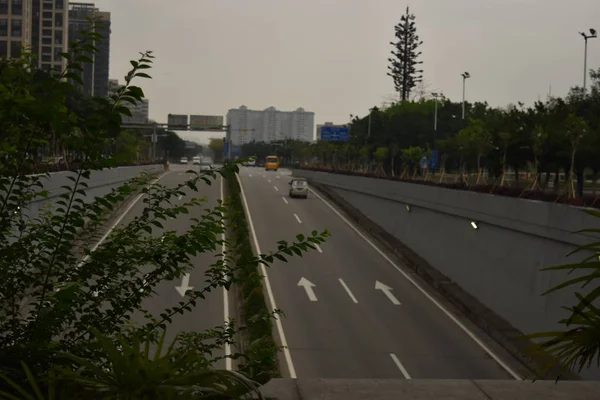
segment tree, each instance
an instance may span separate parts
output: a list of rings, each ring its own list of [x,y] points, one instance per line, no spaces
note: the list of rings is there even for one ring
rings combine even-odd
[[[414,14],[409,14],[409,7],[407,7],[405,15],[402,16],[400,21],[395,27],[395,31],[396,43],[390,42],[395,49],[391,51],[392,57],[387,59],[390,62],[388,76],[392,77],[396,91],[400,94],[400,100],[403,102],[409,100],[412,89],[422,80],[422,70],[417,70],[417,66],[423,62],[417,60],[421,53],[418,49],[423,42],[419,40],[419,38],[416,32],[415,18]]]
[[[223,160],[225,145],[224,139],[216,138],[211,138],[209,142],[208,148],[212,151],[213,159],[216,162],[220,162]]]
[[[586,135],[589,129],[587,123],[583,119],[572,114],[569,114],[565,122],[565,133],[568,138],[571,145],[571,153],[569,175],[568,179],[569,185],[569,197],[577,197],[574,183],[575,173],[575,161],[576,153],[579,148],[581,141]]]

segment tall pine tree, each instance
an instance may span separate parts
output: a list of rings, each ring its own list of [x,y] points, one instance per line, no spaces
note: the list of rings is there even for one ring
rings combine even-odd
[[[393,78],[396,91],[400,94],[401,101],[405,101],[409,99],[411,90],[422,80],[422,70],[417,70],[417,65],[423,62],[416,59],[422,54],[417,48],[423,43],[416,33],[415,18],[414,14],[409,14],[409,7],[407,7],[406,14],[402,16],[400,21],[395,27],[395,31],[396,43],[389,42],[395,48],[391,51],[392,57],[387,60],[390,62],[388,75]]]

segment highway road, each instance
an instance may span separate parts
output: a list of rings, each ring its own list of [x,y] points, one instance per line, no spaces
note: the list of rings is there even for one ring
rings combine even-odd
[[[245,167],[240,170],[240,178],[250,217],[255,242],[263,253],[276,249],[277,240],[292,241],[298,233],[308,234],[313,230],[329,229],[332,235],[327,241],[303,257],[292,257],[288,263],[277,262],[267,270],[268,284],[272,292],[271,302],[285,313],[277,327],[278,339],[290,349],[281,356],[282,374],[286,377],[310,378],[521,379],[524,373],[520,365],[436,294],[432,292],[413,274],[386,255],[326,200],[312,192],[307,199],[289,199],[288,188],[291,171],[265,171],[260,168]]]
[[[178,332],[200,332],[223,324],[229,318],[229,303],[224,288],[218,288],[206,295],[206,299],[198,301],[197,305],[193,310],[182,315],[177,314],[168,328],[167,335],[167,340],[169,344]],[[192,224],[191,218],[199,218],[205,213],[204,209],[218,206],[217,200],[221,198],[221,176],[209,186],[200,181],[198,193],[185,187],[186,196],[174,200],[183,203],[190,200],[192,196],[197,197],[206,197],[206,203],[201,207],[191,208],[189,214],[180,216],[176,219],[169,220],[163,223],[164,229],[154,228],[153,235],[160,236],[163,231],[175,231],[179,234],[185,233]],[[179,291],[184,292],[181,279],[176,281],[164,281],[155,287],[156,294],[151,298],[146,300],[143,305],[149,312],[158,317],[163,310],[177,305],[181,301],[186,301]],[[188,286],[199,289],[205,286],[205,271],[218,260],[217,255],[223,253],[220,247],[216,253],[204,253],[193,258],[194,269],[190,271]],[[160,177],[158,183],[172,188],[193,176],[185,173],[193,166],[172,165],[170,171]],[[141,214],[144,208],[144,204],[141,197],[123,211],[119,224],[126,224]],[[230,361],[221,360],[216,364],[216,368],[225,368],[232,369]],[[145,322],[141,314],[134,314],[133,320],[139,322]],[[230,349],[223,349],[224,350],[212,356],[221,356]]]

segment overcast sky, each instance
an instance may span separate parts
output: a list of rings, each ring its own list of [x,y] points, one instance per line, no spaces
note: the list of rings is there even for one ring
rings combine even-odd
[[[467,99],[471,101],[487,101],[494,106],[502,106],[519,101],[529,104],[546,96],[551,85],[553,95],[564,95],[572,85],[582,85],[584,40],[577,32],[594,28],[600,31],[600,0],[421,0],[410,3],[393,0],[95,0],[96,7],[111,12],[112,25],[110,76],[121,80],[130,67],[129,60],[136,57],[139,51],[153,50],[156,57],[151,80],[140,82],[150,102],[150,118],[165,123],[168,113],[226,115],[228,109],[245,105],[253,110],[273,106],[281,110],[291,110],[302,107],[315,113],[315,122],[347,123],[350,114],[365,114],[368,108],[395,97],[392,79],[386,75],[394,28],[408,4],[415,15],[418,34],[424,43],[421,47],[424,75],[428,91],[440,91],[457,102],[462,97],[462,71],[470,71],[472,78],[467,81]],[[600,39],[589,40],[588,68],[600,68]],[[207,135],[193,132],[192,137]]]

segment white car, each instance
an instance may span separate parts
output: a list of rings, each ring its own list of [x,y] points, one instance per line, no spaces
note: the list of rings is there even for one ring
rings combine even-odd
[[[289,183],[290,188],[289,193],[290,198],[299,197],[306,199],[308,198],[308,194],[309,190],[307,180],[304,178],[293,178]]]
[[[180,160],[180,164],[188,164],[188,160],[187,157],[182,157]]]
[[[193,165],[200,165],[201,163],[201,158],[198,156],[194,156],[196,157],[193,157],[192,161]]]

